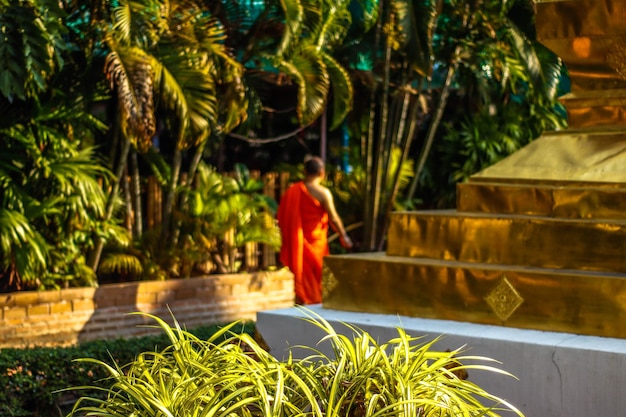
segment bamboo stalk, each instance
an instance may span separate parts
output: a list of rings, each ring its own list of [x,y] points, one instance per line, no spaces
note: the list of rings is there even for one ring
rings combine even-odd
[[[264,186],[263,191],[264,195],[277,200],[279,199],[276,196],[276,179],[278,178],[278,174],[274,172],[266,173],[263,177],[263,182]],[[276,252],[271,246],[266,244],[262,244],[261,247],[262,267],[265,269],[272,266],[276,266]]]

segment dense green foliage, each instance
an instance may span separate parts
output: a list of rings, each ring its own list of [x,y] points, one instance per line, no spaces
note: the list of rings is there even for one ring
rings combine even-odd
[[[545,130],[564,127],[564,118],[557,100],[563,64],[534,38],[531,0],[346,0],[232,1],[174,0],[104,1],[0,0],[0,111],[0,280],[0,291],[95,285],[97,273],[115,273],[135,279],[188,275],[196,261],[179,256],[200,240],[189,228],[203,224],[204,248],[217,248],[231,234],[237,244],[253,241],[276,244],[277,231],[267,220],[273,205],[264,205],[258,218],[251,218],[260,201],[248,190],[229,200],[230,217],[240,215],[229,229],[207,225],[212,215],[198,216],[198,203],[213,204],[226,195],[202,194],[200,163],[213,163],[220,172],[227,141],[248,140],[257,150],[278,140],[291,143],[282,159],[300,163],[305,153],[333,150],[354,168],[338,194],[360,228],[355,239],[363,251],[383,249],[389,213],[398,208],[450,206],[455,184],[535,139]],[[148,231],[142,196],[149,176],[158,178],[162,196],[162,223]],[[302,138],[309,133],[343,138],[341,146],[331,143],[325,149],[311,149]],[[200,263],[208,252],[219,270],[237,271],[241,263],[217,261],[213,249],[192,256]]]
[[[103,272],[117,271],[127,276],[165,276],[172,270],[189,270],[176,249],[189,245],[187,227],[199,200],[190,197],[219,198],[200,194],[195,176],[201,161],[215,153],[228,133],[238,126],[244,134],[257,127],[277,89],[284,87],[296,124],[309,125],[323,113],[333,87],[336,125],[350,109],[351,93],[348,75],[330,54],[335,46],[341,43],[350,20],[349,2],[267,2],[260,14],[251,9],[249,2],[212,2],[181,0],[102,1],[86,2],[35,0],[20,0],[16,2],[0,1],[1,51],[5,59],[0,66],[0,124],[4,155],[0,179],[13,193],[0,202],[0,219],[3,236],[0,248],[0,281],[4,291],[94,284],[103,253],[119,253],[120,247],[139,254],[109,265]],[[248,189],[228,201],[229,217],[240,216],[235,222],[240,229],[215,232],[235,235],[235,243],[266,242],[277,245],[277,230],[268,219],[272,205],[261,206]],[[158,176],[164,194],[162,223],[154,230],[146,231],[141,191],[148,175]],[[56,165],[59,147],[64,147],[64,157],[92,158],[92,165],[81,164],[82,172],[74,171],[61,178],[46,170]],[[41,179],[59,179],[61,186],[50,184],[49,191],[59,197],[54,208],[46,195],[29,194],[30,190],[41,191]],[[136,259],[153,257],[167,255],[167,268],[142,265]],[[45,168],[42,175],[26,170],[32,165]],[[236,259],[221,267],[235,272]],[[128,231],[125,237],[116,226],[123,222]],[[72,210],[59,206],[71,200]],[[209,242],[222,236],[204,236]],[[249,215],[261,211],[262,217]]]
[[[428,130],[437,141],[423,176],[413,181],[421,181],[423,197],[427,196],[425,204],[430,207],[453,207],[455,202],[455,183],[467,180],[470,176],[509,155],[538,137],[545,131],[566,128],[565,109],[557,99],[563,93],[562,80],[566,77],[564,65],[559,58],[537,41],[534,29],[534,15],[531,2],[520,0],[511,1],[487,0],[472,2],[450,0],[445,2],[435,34],[434,51],[437,58],[443,64],[450,82],[449,93],[442,109],[442,127]]]
[[[79,395],[77,391],[59,391],[74,386],[95,385],[106,388],[108,382],[104,379],[107,375],[103,368],[94,364],[75,362],[80,358],[88,357],[108,362],[112,361],[122,366],[135,360],[141,352],[164,348],[171,343],[164,333],[154,336],[104,341],[86,342],[74,347],[58,348],[39,347],[27,349],[0,349],[0,386],[4,387],[0,392],[0,416],[5,417],[57,417],[70,410]],[[210,326],[188,330],[201,340],[207,340],[220,331],[222,326]],[[254,327],[250,322],[230,329],[235,332],[254,333]],[[89,394],[99,396],[98,390],[92,390]],[[80,394],[86,394],[83,390]]]
[[[453,207],[456,184],[535,139],[544,131],[565,127],[565,118],[558,97],[563,68],[562,62],[535,39],[532,2],[524,0],[427,0],[416,2],[401,0],[383,0],[378,3],[380,11],[375,32],[349,40],[345,45],[354,51],[346,53],[341,61],[350,68],[359,106],[348,116],[348,123],[352,139],[349,152],[353,166],[365,173],[363,218],[364,250],[383,249],[389,213],[400,204],[406,208]],[[405,160],[414,160],[414,173],[409,187],[400,188],[405,178],[392,162],[395,149],[401,149],[401,167]]]

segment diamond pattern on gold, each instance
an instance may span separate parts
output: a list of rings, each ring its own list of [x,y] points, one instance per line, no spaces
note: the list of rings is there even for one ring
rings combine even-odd
[[[495,314],[504,322],[510,318],[515,311],[524,301],[524,300],[510,282],[504,274],[502,278],[499,282],[489,293],[485,298],[486,301],[492,309]]]
[[[329,294],[339,285],[338,281],[331,270],[326,263],[323,263],[322,270],[322,300],[324,300],[327,296]]]

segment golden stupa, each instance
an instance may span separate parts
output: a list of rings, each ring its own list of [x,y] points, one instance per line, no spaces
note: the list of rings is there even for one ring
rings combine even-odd
[[[568,112],[569,129],[547,133],[513,155],[475,175],[466,183],[457,185],[457,210],[396,212],[392,216],[386,252],[329,256],[325,259],[323,307],[331,309],[402,315],[620,338],[626,338],[626,117],[626,0],[536,0],[536,26],[539,40],[562,58],[570,74],[572,92],[561,98]]]

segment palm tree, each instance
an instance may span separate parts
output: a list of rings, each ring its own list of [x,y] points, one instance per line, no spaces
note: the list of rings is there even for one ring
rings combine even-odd
[[[295,97],[298,123],[307,126],[323,113],[333,85],[335,109],[331,128],[337,126],[351,108],[351,84],[347,73],[328,52],[344,36],[349,2],[342,0],[322,2],[268,2],[265,12],[245,26],[242,9],[231,3],[212,3],[205,5],[198,1],[180,1],[160,2],[145,0],[141,2],[120,1],[112,10],[112,20],[106,23],[105,39],[108,52],[105,69],[116,97],[118,120],[117,129],[122,144],[114,170],[116,178],[120,178],[125,169],[128,153],[134,149],[143,152],[151,148],[155,130],[155,115],[159,114],[168,134],[160,137],[161,145],[170,148],[172,156],[167,171],[161,173],[167,188],[164,206],[161,241],[166,245],[176,245],[180,223],[171,221],[175,210],[187,208],[186,195],[178,196],[181,185],[192,183],[197,166],[211,141],[219,142],[234,128],[239,125],[246,129],[254,125],[254,116],[248,125],[242,123],[262,106],[258,86],[282,79],[297,85]],[[91,264],[96,270],[104,243],[100,241],[93,253]],[[106,217],[111,218],[119,185],[112,189]],[[234,17],[240,31],[233,30],[230,19]],[[183,175],[183,165],[188,165],[187,175]],[[240,51],[236,58],[231,51]],[[323,15],[330,16],[325,23]]]
[[[439,128],[452,88],[462,89],[465,102],[462,107],[465,115],[461,117],[466,125],[472,114],[482,117],[491,117],[493,126],[497,113],[503,114],[506,106],[514,103],[511,98],[516,95],[518,100],[538,109],[534,115],[529,115],[538,125],[529,134],[523,133],[517,138],[511,135],[497,139],[497,147],[503,150],[465,172],[466,177],[509,154],[538,136],[543,130],[563,127],[564,118],[559,114],[558,85],[563,68],[561,60],[536,41],[532,32],[533,25],[532,2],[525,0],[510,1],[496,0],[448,0],[443,3],[442,17],[436,34],[435,53],[445,70],[444,82],[439,95],[436,108],[431,120],[411,185],[406,197],[408,202],[413,199]],[[525,26],[526,33],[511,19],[516,16]],[[532,125],[527,117],[522,126]],[[483,135],[483,141],[489,140],[488,135]],[[464,179],[458,173],[455,180]],[[510,12],[515,5],[516,12]]]
[[[228,132],[245,117],[246,105],[241,83],[241,68],[224,46],[224,30],[216,19],[207,14],[197,2],[187,1],[162,2],[146,0],[142,2],[121,1],[113,8],[112,21],[108,23],[106,34],[108,53],[105,68],[112,90],[116,92],[119,120],[117,127],[123,140],[115,168],[116,178],[121,178],[131,148],[146,153],[152,146],[156,128],[156,114],[160,115],[173,140],[171,168],[166,179],[167,190],[162,228],[163,243],[171,242],[177,234],[170,229],[172,213],[176,205],[184,152],[196,148],[189,170],[189,176],[191,181],[203,150],[212,133]],[[92,265],[96,270],[104,242],[99,242],[92,258]],[[106,217],[111,216],[119,185],[112,190]],[[218,99],[222,94],[229,99],[222,101]]]
[[[518,129],[519,134],[493,138],[499,148],[498,157],[502,157],[536,137],[545,129],[561,126],[563,118],[559,115],[556,88],[562,67],[559,58],[549,54],[532,37],[532,33],[522,32],[508,16],[519,13],[522,5],[532,3],[526,0],[428,0],[416,2],[400,0],[377,1],[379,18],[375,29],[364,36],[348,38],[348,49],[337,50],[350,68],[361,102],[369,102],[369,112],[357,111],[352,114],[350,128],[355,136],[360,139],[360,157],[358,162],[365,176],[363,251],[382,250],[390,212],[398,207],[415,208],[420,204],[416,194],[418,184],[433,180],[438,176],[449,178],[457,168],[449,165],[464,162],[462,145],[450,146],[452,138],[435,146],[435,140],[460,129],[457,120],[482,112],[499,111],[503,118],[514,113],[502,110],[516,99],[529,104],[525,112],[533,122]],[[443,148],[454,154],[435,160],[428,158],[434,148],[440,154]],[[407,166],[411,164],[411,158],[416,159],[411,181],[407,182]],[[458,108],[457,114],[447,104],[452,93]],[[532,29],[532,15],[524,18],[531,23],[525,29]],[[447,190],[451,186],[446,181],[443,186]],[[474,170],[485,166],[473,164]],[[483,142],[491,139],[483,135]],[[493,158],[483,162],[496,162]],[[516,5],[515,14],[510,9]]]
[[[341,45],[351,24],[350,1],[342,0],[309,1],[303,0],[277,1],[265,1],[263,8],[258,8],[258,13],[251,12],[251,2],[219,2],[212,8],[226,28],[228,35],[226,42],[231,49],[239,51],[238,58],[245,69],[244,78],[250,103],[248,120],[236,130],[241,134],[245,135],[259,129],[260,120],[271,105],[267,104],[275,93],[277,88],[292,87],[289,91],[290,96],[281,101],[294,104],[294,113],[298,126],[306,128],[321,117],[329,104],[332,108],[330,129],[337,128],[352,108],[352,86],[349,74],[333,55],[333,51]]]

